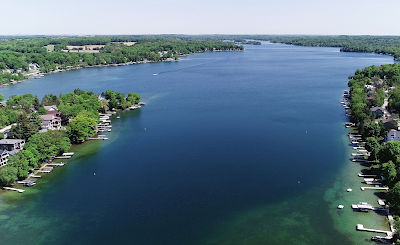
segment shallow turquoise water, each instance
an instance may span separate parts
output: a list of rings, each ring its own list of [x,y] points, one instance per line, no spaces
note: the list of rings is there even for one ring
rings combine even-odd
[[[339,244],[352,244],[355,237],[366,240],[371,236],[341,229],[335,209],[338,188],[333,187],[344,175],[343,171],[348,165],[348,149],[343,138],[345,134],[343,109],[339,103],[342,92],[347,86],[347,77],[359,68],[375,64],[392,63],[392,57],[369,54],[341,53],[335,48],[318,48],[300,47],[278,44],[264,44],[260,46],[250,46],[243,52],[197,54],[189,56],[178,62],[87,69],[49,75],[42,79],[30,81],[0,89],[4,95],[31,93],[41,96],[47,93],[65,93],[77,88],[99,92],[109,89],[125,92],[140,92],[148,104],[139,111],[122,113],[121,118],[113,121],[113,128],[108,142],[99,142],[82,146],[81,150],[92,154],[84,154],[41,181],[36,187],[21,195],[8,193],[0,196],[0,239],[7,244],[87,244],[242,244]],[[353,213],[345,213],[348,226]]]

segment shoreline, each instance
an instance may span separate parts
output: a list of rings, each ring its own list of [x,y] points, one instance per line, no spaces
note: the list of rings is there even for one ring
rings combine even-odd
[[[351,110],[348,106],[351,100],[349,90],[345,90],[341,103],[345,111],[345,130],[344,141],[346,158],[345,164],[342,170],[342,174],[338,176],[338,180],[333,184],[344,188],[337,189],[335,186],[328,190],[336,193],[337,198],[333,200],[335,206],[344,204],[344,210],[337,207],[335,212],[338,216],[345,212],[347,220],[336,220],[337,229],[345,234],[349,234],[356,239],[358,236],[357,244],[362,242],[361,237],[370,237],[369,243],[378,237],[383,240],[387,240],[392,239],[395,231],[392,226],[391,219],[392,214],[389,211],[389,207],[385,205],[382,213],[371,211],[364,215],[360,215],[361,210],[353,210],[352,205],[361,202],[366,202],[375,207],[380,207],[379,201],[382,197],[378,193],[388,194],[386,190],[373,190],[375,191],[364,190],[360,187],[370,187],[377,186],[361,181],[364,179],[358,174],[373,174],[370,169],[372,165],[369,160],[357,161],[353,161],[357,157],[353,154],[358,154],[360,149],[365,149],[363,138],[356,139],[354,135],[359,134],[359,130],[350,121]],[[363,225],[367,227],[387,231],[386,237],[376,232],[365,232],[365,230],[359,229],[359,224]],[[362,159],[366,159],[367,155],[361,155]],[[357,233],[350,234],[349,229]],[[348,229],[342,231],[343,226]],[[353,190],[349,192],[346,188]],[[379,184],[380,187],[385,185]],[[348,163],[351,166],[346,166]],[[334,213],[332,210],[332,217]]]
[[[397,58],[393,55],[395,54],[387,53],[383,53],[363,51],[355,51],[347,50],[342,46],[320,46],[314,45],[316,46],[310,45],[306,45],[290,43],[290,42],[287,43],[275,41],[267,40],[268,42],[273,43],[278,43],[288,45],[290,45],[302,47],[318,47],[335,48],[339,48],[339,52],[348,53],[367,53],[379,55],[384,55],[391,56],[395,62],[400,62],[400,57]],[[265,40],[261,40],[257,39],[260,41],[267,41]]]
[[[164,60],[156,61],[147,60],[139,61],[133,62],[135,61],[133,61],[122,63],[93,65],[89,66],[83,66],[69,67],[62,69],[57,69],[53,71],[46,72],[42,72],[38,71],[33,73],[27,74],[25,74],[26,78],[22,80],[18,81],[13,81],[9,83],[0,85],[0,89],[11,85],[15,85],[27,81],[25,80],[34,79],[39,79],[44,76],[47,75],[56,73],[69,71],[90,68],[113,67],[132,65],[151,63],[172,62],[177,62],[181,60],[181,57],[185,57],[193,54],[197,54],[209,52],[211,53],[214,52],[235,52],[244,51],[239,49],[235,49],[233,50],[218,50],[199,52],[195,52],[188,54],[182,54],[176,59],[172,58],[168,58]]]
[[[103,131],[98,129],[99,126],[104,123],[101,119],[96,126],[96,131],[93,135],[82,142],[78,144],[72,144],[68,152],[63,154],[59,156],[54,156],[51,158],[40,164],[40,167],[31,169],[26,179],[16,182],[10,186],[0,188],[0,197],[7,193],[14,193],[10,195],[20,194],[31,189],[40,190],[32,186],[36,185],[36,181],[45,177],[52,176],[53,171],[57,168],[61,167],[68,164],[70,162],[71,158],[75,157],[72,161],[80,157],[79,149],[89,144],[93,144],[97,145],[106,142],[102,142],[105,140],[109,141],[108,136],[107,138],[99,137],[100,135],[109,136],[103,134],[110,134],[110,131]],[[146,103],[142,102],[126,109],[110,111],[106,111],[105,113],[99,113],[100,117],[103,115],[107,115],[110,127],[111,127],[111,120],[119,119],[121,117],[118,114],[129,111],[133,111],[141,108]],[[26,182],[30,180],[34,180],[34,184],[30,186],[21,182]],[[78,152],[72,151],[77,148]],[[28,193],[32,193],[29,190]]]

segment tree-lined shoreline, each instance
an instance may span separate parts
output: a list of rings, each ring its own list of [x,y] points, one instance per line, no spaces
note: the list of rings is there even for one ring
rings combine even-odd
[[[192,53],[222,51],[234,51],[243,50],[243,47],[231,42],[225,42],[221,40],[206,39],[201,37],[163,36],[95,36],[97,37],[41,38],[32,39],[26,38],[10,38],[10,40],[0,41],[0,85],[6,85],[17,82],[29,77],[47,73],[89,67],[118,65],[179,60],[180,55],[187,55]]]
[[[19,149],[13,152],[5,151],[7,159],[2,159],[2,165],[0,169],[0,186],[9,186],[13,184],[18,180],[24,180],[38,168],[50,161],[56,156],[60,156],[68,151],[72,144],[79,144],[87,140],[101,130],[100,124],[108,120],[101,120],[100,114],[108,113],[128,109],[134,106],[139,106],[141,98],[140,95],[135,93],[128,93],[128,95],[114,91],[108,90],[99,95],[92,92],[76,89],[72,92],[63,94],[58,97],[51,94],[45,95],[41,101],[36,97],[30,94],[11,96],[3,107],[0,108],[0,125],[5,125],[11,122],[12,126],[7,135],[7,139],[19,141],[24,145]],[[49,115],[53,121],[62,123],[56,127],[49,127],[44,121],[46,120]],[[6,137],[2,133],[2,139]],[[3,160],[7,161],[3,165]]]

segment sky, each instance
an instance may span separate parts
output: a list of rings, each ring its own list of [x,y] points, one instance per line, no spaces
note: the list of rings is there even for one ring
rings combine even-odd
[[[335,35],[339,34],[348,35],[400,35],[400,0],[245,0],[241,1],[233,0],[106,0],[0,0],[0,35],[61,35],[65,34],[76,35],[111,34],[320,34]]]

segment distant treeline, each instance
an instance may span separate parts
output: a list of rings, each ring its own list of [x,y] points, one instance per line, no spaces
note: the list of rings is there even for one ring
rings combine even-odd
[[[216,40],[251,40],[268,41],[276,43],[282,43],[303,46],[330,47],[339,47],[344,52],[363,52],[385,54],[393,56],[396,60],[400,60],[400,36],[358,36],[336,35],[337,36],[330,35],[323,36],[301,35],[205,35],[201,38]]]
[[[38,64],[41,72],[46,72],[73,67],[82,67],[95,65],[118,64],[130,62],[153,61],[162,61],[168,59],[177,59],[179,55],[184,55],[192,53],[221,50],[241,50],[244,48],[231,42],[225,42],[218,40],[187,36],[177,36],[172,35],[168,36],[100,36],[92,37],[52,38],[34,37],[30,39],[26,37],[17,38],[11,37],[5,41],[0,41],[0,84],[8,83],[14,80],[21,80],[21,75],[17,77],[18,73],[23,73],[29,70],[29,64]],[[104,47],[96,48],[97,53],[83,52],[66,52],[69,45],[73,46],[94,45],[104,45]],[[136,44],[128,46],[121,44],[121,42],[133,42]]]
[[[261,40],[295,45],[304,46],[331,47],[339,47],[344,52],[363,52],[385,54],[393,56],[398,61],[400,57],[400,36],[266,36],[262,35],[258,36],[255,36],[246,36],[246,38],[251,39]]]

